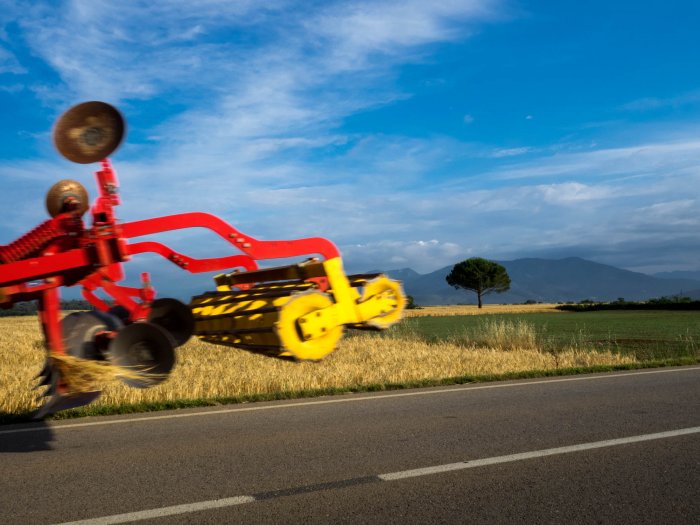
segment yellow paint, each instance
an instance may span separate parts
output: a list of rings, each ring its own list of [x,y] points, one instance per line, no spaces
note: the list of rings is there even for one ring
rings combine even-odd
[[[202,339],[209,342],[241,347],[279,357],[292,357],[298,360],[319,360],[334,350],[343,333],[344,326],[356,327],[369,326],[376,329],[386,329],[401,319],[406,302],[400,283],[383,276],[361,283],[361,287],[353,287],[343,270],[342,259],[334,258],[321,263],[330,288],[325,293],[309,284],[309,290],[293,292],[279,297],[258,297],[260,291],[283,291],[292,285],[281,282],[261,283],[262,287],[249,291],[250,298],[236,291],[216,296],[201,296],[193,300],[192,311],[197,318],[195,332]],[[216,279],[218,291],[230,291],[223,274]]]
[[[329,296],[320,292],[305,292],[292,297],[279,313],[279,319],[275,326],[275,330],[278,336],[282,347],[289,351],[297,360],[317,360],[321,359],[334,350],[342,335],[344,325],[336,323],[333,318],[334,306]]]
[[[401,319],[406,305],[406,299],[400,283],[384,276],[380,276],[365,284],[364,291],[359,305],[362,321],[375,328],[380,329],[385,329],[393,325]]]

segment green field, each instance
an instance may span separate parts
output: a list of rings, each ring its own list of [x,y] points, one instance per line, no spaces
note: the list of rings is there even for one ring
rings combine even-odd
[[[391,329],[390,334],[397,335],[411,334],[427,341],[454,340],[476,338],[485,322],[524,322],[534,327],[541,347],[552,350],[569,347],[612,350],[631,355],[643,361],[683,357],[697,357],[700,352],[700,311],[638,311],[621,311],[567,312],[553,313],[497,314],[481,316],[414,317],[405,319],[400,325]]]

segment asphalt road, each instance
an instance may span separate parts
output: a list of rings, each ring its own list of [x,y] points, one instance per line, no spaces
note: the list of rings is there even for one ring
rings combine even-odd
[[[0,523],[61,523],[85,520],[89,523],[560,523],[700,523],[700,366],[365,394],[65,421],[55,423],[0,427]]]

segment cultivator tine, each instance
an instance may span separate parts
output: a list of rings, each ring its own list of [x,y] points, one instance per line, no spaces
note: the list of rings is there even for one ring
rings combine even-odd
[[[34,389],[34,391],[46,386],[46,390],[37,398],[37,402],[46,401],[33,414],[33,419],[42,419],[58,411],[74,408],[86,405],[97,399],[100,395],[102,391],[68,393],[66,385],[62,383],[62,379],[59,369],[51,364],[49,358],[47,358],[43,368],[37,377],[40,381]]]
[[[33,387],[33,390],[38,390],[44,387],[50,386],[51,382],[51,375],[47,375],[43,377],[37,385]]]
[[[91,403],[100,396],[101,391],[73,394],[55,394],[51,396],[49,400],[34,413],[33,419],[42,419],[56,412],[80,407]]]
[[[55,391],[55,380],[58,372],[51,366],[48,358],[47,358],[41,370],[34,379],[40,381],[32,390],[38,390],[43,387],[49,387],[37,400],[40,400],[45,397],[52,394],[49,390],[54,389]]]
[[[50,368],[49,364],[48,359],[46,359],[42,368],[37,375],[33,377],[33,380],[41,380],[41,383],[37,386],[48,385],[47,379],[50,375]]]

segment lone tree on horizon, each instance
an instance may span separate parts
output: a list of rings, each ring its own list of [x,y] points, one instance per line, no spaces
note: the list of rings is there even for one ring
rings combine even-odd
[[[501,293],[507,291],[510,287],[511,281],[505,268],[496,262],[481,258],[474,257],[456,264],[446,278],[447,283],[457,289],[463,289],[476,292],[478,299],[478,308],[482,308],[482,296],[494,292]]]

